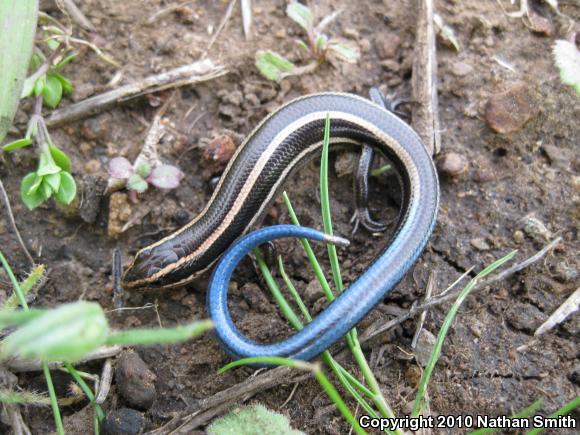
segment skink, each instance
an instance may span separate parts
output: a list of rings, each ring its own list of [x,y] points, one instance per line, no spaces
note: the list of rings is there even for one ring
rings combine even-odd
[[[243,255],[254,246],[279,237],[307,237],[322,240],[323,236],[313,230],[292,226],[275,226],[248,235],[232,246],[212,275],[208,297],[209,313],[215,323],[217,335],[228,352],[235,357],[277,355],[308,360],[322,352],[361,320],[400,280],[412,266],[426,245],[434,226],[438,207],[439,187],[433,162],[417,134],[401,119],[373,102],[354,95],[338,93],[322,93],[302,97],[283,106],[265,118],[238,149],[225,171],[208,204],[198,217],[171,235],[139,251],[123,278],[123,286],[127,288],[176,286],[188,282],[209,268],[232,244],[261,218],[290,174],[304,161],[319,154],[321,148],[326,114],[331,114],[331,147],[339,145],[370,146],[388,158],[400,176],[402,194],[401,213],[390,241],[365,272],[320,315],[294,336],[275,344],[264,345],[253,342],[242,336],[233,323],[227,309],[227,286],[231,273]]]

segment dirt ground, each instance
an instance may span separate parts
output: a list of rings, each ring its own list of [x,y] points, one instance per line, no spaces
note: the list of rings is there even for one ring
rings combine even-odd
[[[544,336],[533,338],[533,331],[579,286],[580,153],[580,106],[576,94],[559,81],[551,53],[554,39],[566,37],[568,20],[556,16],[542,1],[529,3],[554,26],[551,37],[532,31],[523,19],[507,17],[495,1],[439,0],[436,6],[445,23],[453,27],[462,46],[459,52],[438,40],[439,96],[443,149],[465,155],[471,167],[464,175],[454,178],[442,177],[440,214],[433,237],[414,269],[359,327],[359,331],[378,319],[386,320],[423,297],[429,272],[437,270],[437,293],[442,291],[473,265],[476,271],[515,248],[521,261],[558,235],[563,241],[544,260],[466,300],[451,330],[429,388],[431,412],[435,415],[482,414],[509,415],[542,397],[546,415],[580,394],[579,317],[575,315]],[[254,1],[254,39],[244,40],[239,6],[207,55],[229,69],[227,76],[178,91],[166,116],[174,130],[161,149],[164,161],[178,165],[186,175],[181,187],[168,193],[147,192],[134,210],[145,207],[149,212],[116,240],[107,238],[108,200],[103,200],[95,223],[88,224],[51,203],[29,212],[19,200],[19,180],[36,165],[33,152],[26,150],[0,159],[0,176],[8,190],[19,229],[36,259],[50,269],[49,280],[33,305],[49,307],[84,298],[112,310],[111,252],[119,246],[128,261],[138,248],[155,241],[196,215],[210,198],[211,184],[201,160],[203,145],[216,134],[230,134],[237,144],[266,114],[288,100],[311,92],[335,90],[367,95],[370,86],[378,83],[401,98],[410,98],[415,22],[411,1],[311,2],[318,18],[342,7],[343,13],[329,27],[328,34],[353,39],[363,51],[358,65],[321,66],[314,74],[290,78],[278,85],[261,78],[253,64],[256,49],[271,49],[298,60],[295,39],[301,31],[284,13],[286,1]],[[98,31],[82,34],[120,62],[124,83],[191,62],[202,56],[229,3],[224,1],[196,1],[147,23],[158,10],[180,2],[167,0],[87,0],[79,4]],[[137,352],[155,374],[156,401],[145,414],[147,431],[161,426],[174,415],[200,400],[246,379],[254,371],[242,368],[219,376],[216,370],[230,360],[210,333],[183,345],[138,348]],[[136,99],[93,117],[52,131],[54,141],[73,158],[75,177],[106,177],[107,162],[114,156],[136,157],[163,94]],[[378,357],[375,371],[388,401],[400,413],[409,413],[416,380],[417,364],[409,355],[416,321],[409,321],[365,345],[368,356]],[[109,315],[110,323],[117,328],[178,324],[205,317],[205,288],[200,284],[181,289],[128,293],[125,307],[154,306]],[[301,381],[289,402],[281,408],[294,389],[293,383],[259,393],[250,400],[286,414],[294,427],[309,433],[349,433],[347,425],[314,380]],[[231,296],[232,312],[240,327],[256,340],[273,341],[292,333],[266,291],[245,293],[249,283],[259,283],[249,262],[240,267]],[[495,133],[485,123],[485,107],[489,98],[518,82],[524,82],[535,93],[537,112],[526,125],[510,135]],[[87,49],[64,71],[75,86],[74,101],[105,91],[118,70],[104,62]],[[286,185],[303,225],[319,227],[318,163],[314,162]],[[376,237],[359,230],[348,249],[339,251],[346,283],[355,281],[385,242],[387,234]],[[330,180],[334,222],[338,234],[350,234],[349,218],[354,210],[350,175],[338,178],[333,170]],[[279,247],[300,292],[314,279],[298,244],[286,243]],[[373,211],[382,218],[396,215],[396,203],[385,192],[393,189],[394,177],[385,176],[372,181]],[[4,222],[0,220],[0,244],[20,277],[27,273],[27,263]],[[54,430],[50,409],[26,408],[22,415],[36,435]],[[425,328],[436,335],[450,306],[444,304],[429,311]],[[44,392],[42,373],[19,375],[20,386]],[[284,205],[277,201],[263,224],[289,221]],[[560,12],[580,21],[580,7],[576,0],[560,1]],[[532,216],[547,227],[541,235],[524,231],[526,219]],[[109,409],[125,405],[114,386],[105,406]],[[56,375],[59,396],[67,395],[68,377]],[[41,2],[46,12],[63,21],[63,15],[49,2]],[[100,374],[100,362],[80,367],[87,371]],[[29,107],[25,104],[17,119],[21,128]],[[63,409],[69,419],[84,405]],[[0,433],[9,430],[0,423]]]

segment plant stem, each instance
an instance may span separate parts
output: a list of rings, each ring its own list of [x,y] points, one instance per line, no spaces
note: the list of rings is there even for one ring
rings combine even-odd
[[[52,380],[49,368],[47,362],[42,362],[42,367],[43,371],[46,381],[50,399],[53,414],[57,432],[60,435],[64,435],[64,429],[61,416],[60,410],[58,405],[58,401]]]

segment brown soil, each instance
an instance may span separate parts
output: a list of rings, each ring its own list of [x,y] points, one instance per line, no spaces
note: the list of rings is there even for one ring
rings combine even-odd
[[[578,237],[580,156],[578,150],[580,106],[573,90],[561,84],[550,53],[554,38],[564,38],[567,22],[541,6],[539,12],[554,22],[556,36],[548,37],[532,32],[521,19],[507,17],[494,1],[437,1],[438,10],[445,22],[453,27],[462,46],[459,54],[439,39],[439,98],[444,150],[463,154],[470,161],[470,170],[459,179],[441,179],[441,204],[438,224],[430,244],[414,268],[383,303],[405,309],[423,296],[429,272],[437,269],[439,292],[470,267],[478,270],[515,248],[520,260],[532,254],[547,242],[527,236],[514,238],[514,232],[523,229],[523,218],[532,214],[564,242],[540,263],[467,300],[447,339],[428,391],[433,415],[484,414],[509,415],[542,397],[547,414],[579,394],[578,334],[580,323],[577,315],[541,338],[534,339],[533,332],[579,285]],[[271,49],[298,58],[293,40],[301,32],[284,14],[285,1],[255,2],[253,41],[244,41],[239,6],[208,55],[229,67],[229,75],[199,86],[180,88],[167,115],[177,133],[161,147],[164,161],[178,164],[187,175],[180,188],[167,194],[150,191],[141,200],[151,211],[115,242],[107,238],[107,206],[104,202],[94,225],[70,217],[51,203],[30,213],[19,200],[19,181],[35,164],[33,151],[20,151],[0,162],[0,175],[8,190],[20,232],[36,258],[50,269],[49,280],[34,305],[47,308],[84,297],[112,310],[111,251],[118,245],[129,258],[138,248],[162,237],[184,220],[183,210],[192,218],[205,206],[211,192],[197,145],[216,135],[233,131],[245,136],[259,120],[282,103],[309,92],[335,90],[366,95],[371,84],[384,84],[399,97],[409,97],[415,21],[410,2],[369,1],[361,2],[314,2],[319,18],[342,6],[344,11],[327,32],[356,40],[363,51],[358,65],[321,66],[314,74],[287,79],[280,86],[267,81],[257,74],[253,58],[256,49]],[[145,23],[153,13],[178,1],[86,0],[80,5],[99,31],[88,37],[123,64],[123,83],[199,59],[209,43],[208,26],[217,27],[229,2],[197,1],[188,6],[194,15],[170,13],[149,24]],[[236,370],[220,376],[215,372],[229,360],[210,333],[187,344],[136,349],[156,375],[157,401],[145,415],[148,429],[155,429],[189,404],[246,379],[251,370]],[[140,98],[89,119],[53,131],[53,139],[72,157],[77,179],[91,167],[104,178],[108,159],[119,154],[135,158],[160,100],[156,96]],[[120,328],[177,324],[205,317],[205,289],[200,285],[185,289],[129,293],[126,307],[156,306],[109,316],[112,326]],[[414,390],[416,363],[407,357],[416,322],[408,322],[366,345],[367,355],[376,354],[386,345],[375,371],[389,402],[400,413],[408,413]],[[524,81],[537,93],[539,114],[517,132],[507,135],[495,134],[484,122],[485,105],[491,95],[505,90],[515,81]],[[300,383],[291,401],[280,411],[288,415],[293,426],[309,433],[348,433],[348,427],[314,380]],[[280,315],[257,303],[237,289],[231,297],[232,311],[241,327],[257,340],[272,341],[292,332]],[[65,71],[76,87],[75,100],[103,91],[118,71],[87,51],[83,51]],[[314,161],[287,185],[303,225],[320,226],[319,200],[317,196],[318,164]],[[375,239],[363,230],[353,237],[352,247],[340,252],[345,282],[355,281],[385,242],[386,235]],[[353,202],[350,176],[338,178],[334,173],[330,178],[335,231],[349,235]],[[297,244],[282,244],[280,248],[300,291],[314,276],[303,268],[305,258]],[[0,225],[0,244],[20,277],[27,273],[27,262],[3,221]],[[384,218],[396,215],[396,204],[391,199],[378,200],[394,181],[384,177],[373,181],[373,208]],[[49,409],[27,408],[23,416],[35,433],[46,433],[54,427]],[[252,400],[277,410],[291,394],[293,384],[257,394]],[[402,42],[394,57],[381,65],[385,52],[376,47],[394,32]],[[430,310],[425,327],[436,334],[449,307],[443,306]],[[257,280],[250,263],[240,266],[235,289]],[[43,391],[42,373],[19,376],[21,387]],[[284,206],[278,201],[264,223],[289,222]],[[579,21],[580,11],[573,1],[561,2],[561,11]],[[359,329],[379,318],[389,319],[388,310],[375,310]],[[58,394],[67,395],[68,377],[56,376]],[[124,405],[114,388],[106,405],[110,408]],[[514,66],[512,72],[494,60],[494,56]],[[81,368],[100,374],[99,363]],[[57,9],[49,9],[53,17],[64,19]],[[80,407],[63,410],[72,416]],[[464,75],[465,65],[470,65],[474,70]]]

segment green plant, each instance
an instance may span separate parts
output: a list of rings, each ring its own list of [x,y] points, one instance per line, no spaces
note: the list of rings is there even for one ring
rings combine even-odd
[[[211,321],[204,320],[169,328],[138,329],[122,331],[112,331],[109,327],[104,311],[97,303],[81,301],[61,305],[53,309],[29,309],[22,286],[32,288],[42,277],[43,268],[35,270],[21,285],[18,281],[4,256],[0,250],[0,262],[6,271],[21,309],[14,309],[13,304],[5,304],[0,311],[0,331],[9,327],[16,328],[0,342],[0,361],[10,357],[40,360],[46,381],[58,435],[65,433],[54,387],[47,362],[61,362],[77,383],[94,407],[95,413],[95,433],[99,433],[99,424],[104,417],[104,412],[96,402],[94,394],[72,364],[103,345],[138,345],[169,344],[185,341],[199,335],[212,327]],[[34,395],[0,390],[0,402],[13,403],[46,403],[41,397],[36,400]]]
[[[129,160],[123,157],[117,157],[110,160],[108,169],[109,175],[112,179],[124,180],[125,186],[129,190],[129,195],[133,202],[137,202],[137,195],[146,191],[150,184],[161,189],[173,189],[179,186],[180,181],[183,179],[184,175],[181,170],[174,166],[166,164],[162,164],[153,168],[146,162],[141,162],[135,169]]]
[[[563,83],[572,87],[579,96],[580,94],[580,52],[575,43],[575,33],[572,41],[562,40],[556,40],[554,46],[553,51],[555,62],[560,74],[560,78]]]
[[[226,415],[213,421],[206,431],[210,435],[265,435],[269,434],[292,435],[306,435],[298,430],[292,429],[288,420],[284,415],[275,412],[268,409],[262,405],[258,404],[235,409]]]
[[[2,146],[3,152],[11,152],[35,144],[38,157],[38,165],[36,170],[27,174],[21,182],[21,197],[28,209],[34,209],[52,197],[59,203],[70,204],[75,198],[77,191],[76,183],[73,177],[70,158],[53,142],[48,131],[42,112],[43,105],[53,109],[58,107],[64,94],[71,94],[73,90],[72,83],[61,74],[61,70],[76,57],[72,44],[87,45],[106,61],[118,66],[113,60],[105,55],[93,44],[72,36],[71,31],[46,14],[40,14],[41,32],[42,37],[33,50],[32,41],[36,27],[37,1],[2,2],[0,9],[0,22],[19,23],[21,27],[13,26],[10,32],[0,32],[0,49],[5,61],[0,61],[0,83],[12,83],[14,86],[0,86],[0,102],[4,96],[3,88],[7,90],[6,102],[0,104],[0,143],[4,138],[5,133],[10,125],[20,98],[33,97],[35,100],[33,113],[29,120],[25,136]],[[27,69],[34,71],[28,78],[24,79]],[[16,18],[10,16],[11,11],[15,11]],[[21,43],[14,44],[12,38]],[[12,3],[17,3],[19,10]],[[2,125],[8,122],[8,126]]]
[[[270,50],[258,51],[255,56],[256,66],[262,75],[269,80],[279,81],[288,76],[302,74],[314,71],[319,65],[327,61],[333,62],[342,61],[349,63],[356,63],[360,56],[359,50],[357,45],[347,40],[328,36],[322,31],[341,13],[338,11],[324,18],[315,26],[314,21],[314,14],[308,6],[293,1],[288,4],[286,14],[306,32],[306,40],[299,39],[295,41],[310,61],[307,65],[297,66],[282,55]]]

